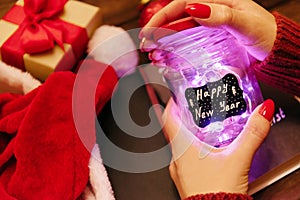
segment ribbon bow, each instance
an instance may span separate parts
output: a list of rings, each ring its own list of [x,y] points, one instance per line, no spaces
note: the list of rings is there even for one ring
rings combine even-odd
[[[26,16],[24,20],[21,25],[22,29],[22,33],[20,38],[21,44],[25,52],[30,54],[34,53],[38,53],[52,49],[56,43],[58,45],[63,49],[64,37],[63,32],[63,23],[58,19],[58,15],[62,12],[67,1],[68,0],[56,0],[52,1],[46,0],[24,0],[24,12]]]

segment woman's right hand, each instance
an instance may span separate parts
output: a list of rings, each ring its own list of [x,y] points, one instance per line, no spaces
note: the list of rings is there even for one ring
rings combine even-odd
[[[141,48],[147,51],[151,51],[155,46],[152,35],[156,28],[168,23],[176,20],[186,12],[192,16],[195,21],[204,26],[211,27],[223,28],[235,36],[240,43],[246,48],[249,54],[258,60],[264,60],[272,49],[276,36],[277,27],[275,17],[268,11],[253,1],[249,0],[174,0],[154,15],[141,31],[140,38],[144,38],[142,44],[143,44]]]

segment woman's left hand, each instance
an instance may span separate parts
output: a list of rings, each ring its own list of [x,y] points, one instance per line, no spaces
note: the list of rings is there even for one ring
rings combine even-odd
[[[164,132],[166,137],[170,142],[172,150],[173,159],[169,168],[171,176],[175,184],[182,199],[198,194],[223,192],[230,193],[238,193],[247,194],[248,188],[248,174],[254,154],[269,132],[271,121],[274,111],[274,103],[271,99],[266,101],[255,109],[248,121],[244,129],[236,139],[228,146],[220,148],[215,148],[200,141],[185,127],[182,124],[178,113],[178,109],[173,100],[170,100],[164,112],[163,118],[165,123],[164,128]]]

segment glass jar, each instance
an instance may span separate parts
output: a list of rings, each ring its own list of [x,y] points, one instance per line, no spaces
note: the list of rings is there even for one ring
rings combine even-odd
[[[217,147],[227,145],[233,141],[239,134],[246,123],[249,116],[256,106],[262,102],[262,97],[259,86],[253,72],[249,66],[250,64],[248,55],[246,51],[231,34],[222,29],[210,28],[199,26],[189,28],[173,34],[164,36],[157,40],[158,46],[155,53],[160,52],[162,58],[159,65],[163,68],[163,77],[168,84],[175,101],[179,107],[182,114],[182,118],[184,125],[201,140],[210,145]]]

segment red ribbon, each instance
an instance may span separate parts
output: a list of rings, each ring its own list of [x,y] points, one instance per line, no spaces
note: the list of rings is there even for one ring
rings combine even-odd
[[[45,0],[24,0],[24,7],[14,5],[10,11],[3,17],[4,20],[19,25],[18,29],[14,33],[3,45],[1,49],[2,60],[8,64],[18,67],[24,70],[25,69],[24,65],[23,56],[26,53],[32,54],[39,53],[52,49],[57,44],[64,50],[63,44],[66,43],[71,44],[75,57],[79,58],[84,51],[88,40],[88,36],[85,29],[64,21],[58,18],[63,10],[67,0],[57,0],[53,1]]]

